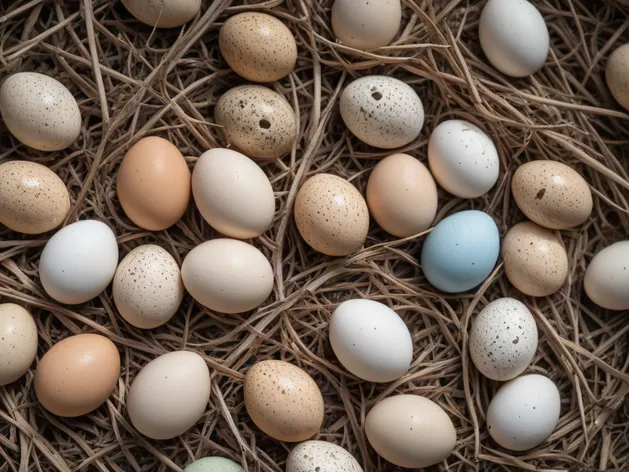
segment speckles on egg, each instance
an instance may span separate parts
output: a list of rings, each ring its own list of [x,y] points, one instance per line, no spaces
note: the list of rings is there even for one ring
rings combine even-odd
[[[605,72],[607,85],[616,101],[625,109],[629,111],[629,43],[617,48],[609,57],[607,63]]]
[[[122,2],[130,13],[138,20],[148,25],[160,28],[172,28],[181,26],[190,21],[200,11],[202,0],[122,0]]]
[[[286,465],[286,472],[364,472],[357,460],[345,449],[335,444],[324,441],[316,441],[312,440],[301,443],[292,450],[288,457]]]
[[[38,343],[37,326],[31,314],[21,306],[11,303],[0,304],[0,386],[6,385],[15,381],[27,372],[36,356]]]

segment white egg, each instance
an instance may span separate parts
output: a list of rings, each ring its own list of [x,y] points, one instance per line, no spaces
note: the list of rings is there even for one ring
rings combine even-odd
[[[291,452],[288,457],[286,464],[286,472],[364,472],[357,460],[345,449],[335,444],[324,441],[310,440],[298,444]]]
[[[584,288],[589,298],[598,305],[604,308],[612,310],[629,310],[629,241],[619,241],[603,249],[595,255],[587,268],[584,280]]]
[[[513,451],[522,451],[530,449],[540,444],[549,437],[557,425],[560,414],[560,394],[555,384],[547,377],[536,374],[531,374],[518,377],[504,384],[498,391],[489,406],[487,414],[487,423],[490,435],[500,446]]]
[[[401,0],[336,0],[332,8],[331,23],[336,37],[344,45],[363,50],[369,50],[388,45],[396,35],[400,27],[402,15]]]
[[[104,223],[94,220],[82,220],[69,225],[60,230],[52,236],[45,246],[40,259],[39,268],[39,274],[41,282],[46,292],[57,301],[67,304],[80,304],[98,296],[109,284],[113,279],[118,262],[118,248],[116,238],[112,230]]]
[[[433,176],[440,186],[453,195],[463,198],[476,198],[488,192],[496,184],[499,173],[499,158],[498,153],[491,138],[478,127],[464,120],[448,120],[439,124],[430,136],[428,151],[429,166]]]
[[[390,382],[399,378],[406,373],[412,361],[413,353],[413,345],[411,336],[407,326],[397,313],[382,303],[364,299],[356,299],[343,302],[335,310],[330,321],[329,332],[330,341],[335,354],[343,366],[353,374],[362,379],[374,382]]]
[[[471,357],[477,369],[484,375],[493,380],[504,381],[512,379],[523,373],[534,357],[538,343],[538,332],[534,318],[526,306],[519,301],[512,298],[500,298],[488,304],[480,313],[473,323],[470,335],[470,351]]]

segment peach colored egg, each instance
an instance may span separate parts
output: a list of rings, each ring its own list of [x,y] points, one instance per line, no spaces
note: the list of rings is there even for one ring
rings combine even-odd
[[[0,386],[10,384],[24,375],[30,367],[37,353],[38,340],[37,327],[32,315],[21,306],[11,303],[0,304]]]
[[[605,72],[606,81],[610,91],[617,102],[625,109],[629,111],[629,42],[615,49],[608,59]]]
[[[190,21],[200,11],[202,0],[122,0],[122,2],[130,13],[138,20],[148,25],[160,28],[173,28],[181,26]]]

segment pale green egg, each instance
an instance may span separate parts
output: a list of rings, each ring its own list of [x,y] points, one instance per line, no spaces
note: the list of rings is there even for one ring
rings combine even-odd
[[[220,457],[206,457],[198,460],[187,466],[184,470],[184,472],[244,472],[244,469],[239,465],[228,459]]]

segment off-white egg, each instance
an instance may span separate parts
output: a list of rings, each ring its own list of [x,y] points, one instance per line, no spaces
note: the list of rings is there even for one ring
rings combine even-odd
[[[616,101],[625,109],[629,111],[629,43],[617,48],[608,58],[605,71],[605,78],[610,91]]]
[[[299,444],[289,454],[286,464],[286,472],[364,472],[357,460],[345,449],[335,444],[324,441],[309,440]]]
[[[332,10],[331,23],[336,38],[344,45],[363,50],[370,50],[390,44],[400,28],[402,13],[401,0],[335,0]]]
[[[15,381],[21,377],[28,371],[36,356],[38,343],[37,326],[31,314],[21,306],[11,303],[0,304],[0,386],[7,385]]]
[[[130,13],[138,20],[150,26],[161,28],[172,28],[181,26],[188,22],[200,11],[202,0],[122,0],[122,2]]]
[[[183,472],[244,472],[243,468],[234,462],[226,458],[220,457],[206,457],[197,460],[185,468]]]
[[[604,308],[614,310],[629,310],[629,241],[619,241],[603,249],[594,256],[587,268],[584,279],[584,288],[589,298],[598,305]]]

